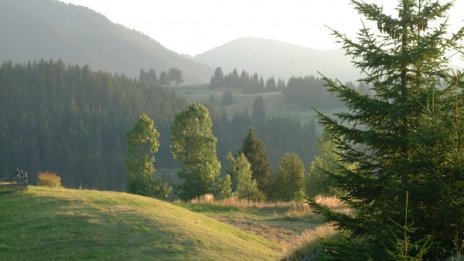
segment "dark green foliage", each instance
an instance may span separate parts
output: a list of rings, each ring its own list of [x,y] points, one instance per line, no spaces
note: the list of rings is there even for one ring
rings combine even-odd
[[[272,175],[272,171],[269,165],[265,148],[261,141],[257,139],[254,129],[249,129],[248,134],[243,141],[242,147],[239,153],[243,153],[246,157],[251,165],[252,175],[253,179],[255,179],[258,185],[258,188],[267,195],[268,195],[271,183]]]
[[[158,80],[156,72],[152,69],[147,72],[146,72],[142,69],[141,69],[138,80],[139,80],[139,83],[145,86],[158,86]]]
[[[126,158],[126,133],[144,110],[157,120],[161,146],[157,156],[159,160],[158,167],[169,167],[175,165],[169,150],[169,124],[175,112],[184,106],[184,101],[176,98],[173,94],[157,86],[146,87],[124,76],[90,71],[88,67],[67,66],[62,62],[41,62],[16,65],[8,62],[0,65],[0,134],[0,173],[11,173],[19,166],[31,173],[52,169],[60,174],[64,187],[84,187],[106,189],[125,190],[127,183],[126,167],[124,163]]]
[[[253,104],[251,117],[256,123],[260,123],[264,121],[266,117],[266,110],[264,104],[264,102],[262,96],[259,96],[254,99]]]
[[[230,105],[234,103],[234,99],[231,91],[230,90],[226,90],[228,91],[223,92],[221,103],[225,106]]]
[[[453,35],[448,34],[444,17],[452,4],[427,1],[402,0],[397,8],[398,16],[390,16],[379,6],[354,0],[352,2],[359,13],[377,25],[377,30],[362,27],[355,42],[337,31],[333,32],[343,44],[347,53],[355,58],[355,65],[367,74],[361,81],[374,89],[373,95],[366,95],[338,82],[325,78],[330,91],[338,96],[348,108],[350,112],[337,114],[337,118],[331,118],[320,114],[320,121],[326,128],[340,153],[340,166],[337,172],[327,172],[344,203],[353,209],[351,215],[334,212],[311,200],[311,205],[344,232],[339,241],[325,244],[325,257],[332,260],[349,259],[396,260],[400,257],[406,260],[418,256],[428,260],[441,260],[451,257],[456,253],[455,238],[464,239],[464,197],[462,191],[464,179],[463,151],[464,137],[463,75],[459,72],[452,72],[448,67],[448,52],[457,49],[462,52],[462,47],[459,43],[464,34],[463,28]],[[407,249],[398,248],[398,244],[414,246]]]
[[[222,69],[219,67],[217,67],[210,81],[210,87],[213,88],[223,87],[239,89],[243,93],[248,94],[266,92],[270,92],[277,91],[277,87],[274,78],[270,78],[267,82],[267,85],[265,86],[262,76],[260,77],[256,72],[252,75],[243,70],[239,76],[237,69],[235,69],[230,73],[224,76]]]
[[[176,68],[170,68],[167,74],[167,76],[169,83],[175,82],[174,83],[175,85],[179,85],[179,84],[184,82],[183,77],[182,71]]]
[[[143,113],[138,120],[132,129],[126,134],[127,138],[127,157],[126,161],[128,180],[128,184],[127,191],[130,193],[161,198],[166,198],[171,189],[168,187],[159,180],[154,178],[155,170],[154,164],[155,158],[154,154],[158,151],[159,145],[159,132],[156,130],[154,122],[149,118],[147,114]]]
[[[274,199],[287,201],[296,200],[301,200],[305,197],[304,188],[304,178],[305,172],[304,163],[296,153],[285,153],[280,161],[280,165],[273,182],[272,189],[271,197]]]
[[[209,113],[206,107],[201,104],[192,104],[186,109],[176,114],[171,129],[171,148],[174,158],[183,164],[182,170],[178,174],[179,178],[184,180],[180,187],[180,197],[185,200],[190,199],[206,194],[224,191],[222,187],[218,188],[217,182],[222,183],[221,179],[219,175],[221,166],[216,154],[216,144],[217,140],[212,131],[212,124]]]
[[[163,70],[160,74],[159,79],[159,81],[158,81],[160,85],[165,86],[169,85],[170,83],[169,77],[168,76],[166,72],[164,71]]]
[[[224,75],[222,70],[221,67],[217,67],[214,72],[214,74],[212,78],[210,80],[210,88],[224,87],[222,86],[224,83]]]
[[[342,103],[339,101],[335,95],[330,95],[324,86],[325,85],[323,80],[311,76],[309,77],[291,77],[287,84],[287,88],[283,92],[285,101],[288,103],[296,104],[307,107],[324,108],[329,108],[342,107]]]
[[[230,120],[225,111],[221,112],[217,112],[211,111],[213,120],[213,133],[218,139],[218,143],[217,148],[219,157],[224,166],[227,164],[226,155],[231,151],[239,151],[244,139],[250,128],[255,129],[257,137],[265,144],[267,155],[271,166],[278,166],[281,156],[286,152],[291,151],[297,153],[305,162],[305,164],[309,164],[313,158],[315,153],[316,133],[314,121],[306,124],[294,119],[288,118],[277,118],[269,117],[263,121],[257,122],[253,121],[247,112],[240,113],[240,112],[235,113]]]

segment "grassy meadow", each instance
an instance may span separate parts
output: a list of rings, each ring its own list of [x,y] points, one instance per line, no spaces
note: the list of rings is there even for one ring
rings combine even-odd
[[[206,216],[169,203],[150,198],[123,193],[88,190],[58,189],[31,186],[28,190],[0,195],[0,260],[277,260],[281,255],[281,249],[278,243],[274,241]]]
[[[27,190],[0,194],[0,260],[280,260],[296,260],[300,252],[306,254],[318,246],[319,238],[334,235],[334,230],[330,224],[323,224],[321,217],[312,213],[308,206],[302,203],[288,202],[261,203],[232,199],[217,201],[194,200],[190,202],[177,202],[173,204],[146,197],[117,192],[38,187],[30,186]],[[332,207],[344,209],[336,200]],[[330,198],[320,198],[319,200],[329,202],[335,200]]]
[[[296,119],[308,124],[314,118],[316,114],[311,108],[305,108],[301,106],[284,102],[284,97],[282,93],[278,92],[274,92],[254,94],[242,94],[240,90],[236,89],[230,89],[233,95],[234,103],[230,105],[225,105],[221,104],[222,95],[228,88],[217,88],[213,89],[209,88],[209,85],[184,85],[182,86],[175,86],[169,87],[175,92],[177,96],[187,99],[188,101],[195,102],[208,103],[212,105],[221,110],[224,109],[231,116],[234,112],[247,110],[251,114],[254,99],[259,96],[263,97],[267,117],[283,117]],[[321,112],[328,114],[332,114],[344,110],[341,108],[336,108],[334,109],[322,109]],[[210,97],[214,95],[214,102],[211,104]]]

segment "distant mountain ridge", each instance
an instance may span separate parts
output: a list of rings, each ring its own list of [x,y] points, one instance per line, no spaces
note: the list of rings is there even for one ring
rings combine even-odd
[[[291,76],[304,76],[311,75],[318,76],[318,72],[332,78],[337,78],[343,81],[353,81],[359,78],[359,73],[353,66],[350,61],[349,57],[344,56],[343,50],[333,50],[321,51],[269,39],[255,38],[249,38],[237,39],[201,54],[195,56],[194,59],[199,62],[204,63],[212,67],[220,66],[226,74],[236,68],[239,70],[244,70],[250,73],[256,72],[267,77],[273,76],[277,77],[288,78]]]
[[[0,62],[6,61],[21,62],[44,59],[61,59],[66,63],[83,65],[87,64],[93,69],[125,74],[131,77],[138,76],[140,69],[155,69],[158,74],[163,70],[175,67],[183,71],[185,83],[206,83],[212,74],[212,68],[169,50],[154,40],[141,33],[113,23],[102,15],[85,7],[68,4],[52,0],[0,0],[0,33],[1,37],[0,50]]]

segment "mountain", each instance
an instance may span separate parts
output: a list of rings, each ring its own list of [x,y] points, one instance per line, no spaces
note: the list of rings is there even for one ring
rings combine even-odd
[[[0,241],[0,260],[169,260],[278,260],[280,244],[206,216],[160,200],[124,193],[98,191],[94,190],[51,188],[29,186],[27,190],[20,193],[2,194],[0,202],[0,227],[2,234]]]
[[[89,65],[92,69],[125,74],[131,77],[138,76],[140,69],[155,69],[159,76],[160,71],[175,67],[183,71],[185,83],[203,83],[208,81],[212,74],[212,69],[191,59],[169,50],[154,40],[141,33],[113,23],[102,15],[85,7],[77,6],[52,0],[0,0],[0,33],[1,37],[0,52],[0,62],[8,60],[15,62],[24,62],[43,59],[60,59],[69,64]]]
[[[204,63],[214,68],[218,66],[222,68],[224,73],[228,73],[235,68],[252,73],[256,72],[266,77],[277,77],[288,78],[292,76],[306,76],[311,75],[318,76],[318,72],[332,78],[337,78],[343,81],[352,81],[358,78],[359,72],[351,65],[349,57],[344,56],[343,50],[334,50],[320,51],[286,43],[273,40],[257,38],[241,38],[227,43],[221,46],[194,57],[196,61]]]

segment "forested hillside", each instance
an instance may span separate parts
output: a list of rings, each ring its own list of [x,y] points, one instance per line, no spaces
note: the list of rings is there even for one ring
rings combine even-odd
[[[23,65],[4,63],[0,68],[0,137],[0,173],[10,173],[19,168],[29,171],[33,179],[37,171],[46,170],[56,171],[63,179],[63,183],[69,187],[80,187],[114,189],[124,189],[126,185],[125,155],[127,146],[125,135],[132,127],[141,113],[146,111],[155,121],[156,127],[160,133],[160,148],[157,154],[156,168],[178,168],[170,153],[170,127],[174,113],[185,107],[186,101],[178,98],[166,88],[148,84],[127,77],[103,72],[92,72],[88,67],[66,66],[62,61],[54,62],[41,61]],[[247,113],[237,113],[231,116],[212,110],[213,128],[214,135],[218,138],[218,157],[224,163],[228,152],[237,153],[249,128],[255,128],[258,136],[265,144],[272,165],[276,166],[284,152],[297,152],[308,164],[314,155],[315,130],[313,125],[303,125],[295,120],[280,118],[265,119],[255,116],[253,120]]]
[[[153,39],[141,33],[113,23],[101,14],[87,8],[52,0],[0,0],[0,33],[2,40],[0,47],[0,62],[9,61],[24,63],[32,60],[49,59],[62,59],[67,63],[90,66],[94,70],[101,70],[116,73],[121,73],[133,77],[137,76],[141,67],[147,70],[155,69],[158,74],[171,68],[179,68],[182,72],[186,83],[206,83],[213,70],[207,66],[169,50]]]
[[[33,174],[40,170],[53,170],[61,175],[66,186],[75,186],[121,189],[125,186],[126,177],[124,164],[126,143],[125,134],[132,126],[140,113],[147,112],[154,118],[161,135],[161,147],[157,164],[166,166],[172,163],[169,151],[169,127],[171,118],[175,112],[184,106],[185,102],[175,97],[171,92],[157,86],[142,86],[136,81],[120,75],[90,71],[88,67],[66,67],[63,62],[41,62],[24,65],[15,65],[5,62],[0,68],[0,123],[0,173],[12,172],[17,168],[23,168]]]

